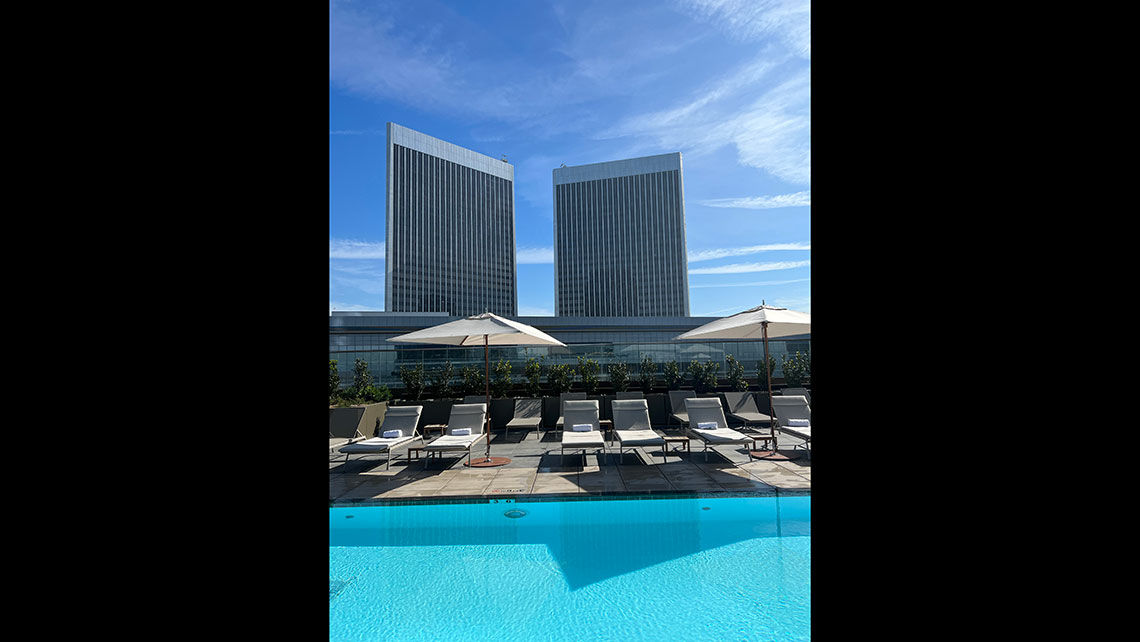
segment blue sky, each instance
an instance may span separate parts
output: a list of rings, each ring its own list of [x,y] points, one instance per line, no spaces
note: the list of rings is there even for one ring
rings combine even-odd
[[[498,159],[504,155],[515,168],[515,213],[520,315],[554,314],[552,170],[561,164],[576,165],[673,152],[682,152],[691,315],[724,316],[765,302],[810,312],[810,3],[748,0],[401,1],[334,1],[330,3],[330,194],[330,310],[384,309],[385,184],[385,127],[388,120]]]

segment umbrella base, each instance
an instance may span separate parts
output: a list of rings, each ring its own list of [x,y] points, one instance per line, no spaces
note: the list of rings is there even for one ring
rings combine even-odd
[[[505,465],[511,462],[511,458],[501,457],[481,457],[477,458],[473,458],[470,463],[464,464],[470,467],[492,467]]]
[[[777,451],[750,451],[750,455],[755,458],[759,459],[779,461],[791,461],[800,459],[802,455],[791,457],[782,454]]]

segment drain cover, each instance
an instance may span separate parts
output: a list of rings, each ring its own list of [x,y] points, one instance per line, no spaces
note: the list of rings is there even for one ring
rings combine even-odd
[[[330,580],[330,602],[347,584],[347,582],[341,581],[334,581]]]
[[[524,511],[516,509],[505,511],[504,515],[509,518],[515,519],[516,518],[520,518],[528,514]]]

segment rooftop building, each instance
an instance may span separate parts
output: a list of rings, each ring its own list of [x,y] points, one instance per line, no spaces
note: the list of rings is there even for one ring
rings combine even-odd
[[[387,126],[387,169],[385,310],[401,312],[439,312],[465,316],[489,311],[501,315],[517,315],[517,292],[514,224],[514,166],[504,162],[390,122]]]
[[[553,169],[555,248],[555,315],[560,316],[601,317],[687,317],[689,313],[681,153],[667,154]]]

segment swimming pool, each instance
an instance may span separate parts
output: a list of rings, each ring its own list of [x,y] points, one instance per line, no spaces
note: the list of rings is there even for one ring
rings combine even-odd
[[[810,640],[810,496],[537,501],[498,500],[493,503],[347,507],[330,507],[330,640],[434,640],[443,639],[570,640]]]

